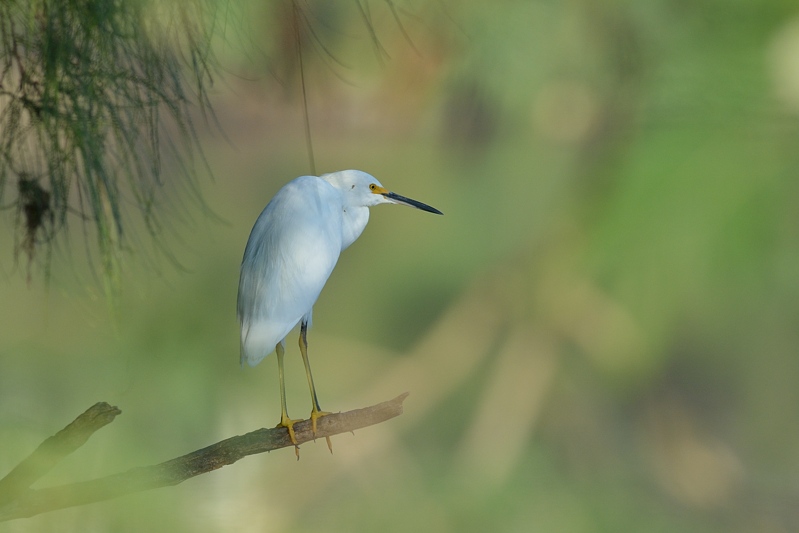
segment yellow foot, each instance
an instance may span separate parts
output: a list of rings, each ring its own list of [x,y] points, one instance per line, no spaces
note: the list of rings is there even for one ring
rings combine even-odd
[[[315,437],[317,430],[317,420],[322,417],[331,414],[330,412],[318,411],[314,409],[311,413],[310,418],[312,425],[312,432]]]
[[[317,420],[322,417],[331,414],[330,412],[318,411],[314,409],[311,413],[310,419],[312,424],[312,432],[315,437],[317,430]],[[332,455],[332,445],[330,437],[325,437],[328,448]]]
[[[287,428],[291,442],[297,447],[298,442],[297,442],[293,426],[296,423],[302,420],[295,420],[291,419],[286,416],[282,416],[280,423],[275,427],[283,427]]]

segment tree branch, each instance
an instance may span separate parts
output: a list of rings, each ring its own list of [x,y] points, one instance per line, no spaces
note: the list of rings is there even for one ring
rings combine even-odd
[[[120,473],[92,480],[37,490],[29,489],[30,485],[45,473],[39,469],[36,476],[16,476],[21,482],[12,481],[17,497],[10,501],[0,503],[0,522],[26,517],[63,508],[107,500],[131,493],[178,484],[186,480],[233,463],[247,456],[292,446],[286,429],[281,427],[270,429],[262,428],[246,434],[232,437],[177,458],[155,465],[136,468]],[[295,434],[298,444],[355,430],[382,422],[400,415],[403,410],[402,403],[409,393],[404,393],[396,398],[373,406],[342,413],[334,413],[318,419],[316,436],[312,433],[310,419],[294,424]],[[60,432],[43,443],[31,457],[37,454],[48,442],[66,432],[91,410],[102,404],[97,404]],[[112,420],[118,410],[109,420],[88,432],[83,441],[68,451],[73,451],[95,431]],[[28,462],[29,458],[13,470],[0,484],[10,477]],[[57,457],[47,470],[67,454],[65,453]]]
[[[43,442],[33,453],[14,468],[10,473],[0,480],[0,509],[5,504],[13,500],[20,494],[48,472],[60,461],[83,445],[93,433],[113,421],[115,417],[122,413],[119,409],[104,402],[99,402],[91,407],[63,429]]]

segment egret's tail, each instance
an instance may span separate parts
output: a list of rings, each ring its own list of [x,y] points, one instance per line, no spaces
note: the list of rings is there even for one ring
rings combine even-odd
[[[273,325],[267,322],[255,322],[257,323],[242,324],[241,333],[241,337],[240,362],[242,367],[246,364],[251,367],[255,366],[267,356],[274,351],[276,346],[289,333],[282,330],[278,331]]]

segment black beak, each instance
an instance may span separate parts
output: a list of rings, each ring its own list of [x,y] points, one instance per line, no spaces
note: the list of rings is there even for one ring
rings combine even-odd
[[[427,212],[442,215],[444,214],[437,209],[421,202],[399,195],[393,192],[389,192],[382,195],[394,203],[410,206]]]

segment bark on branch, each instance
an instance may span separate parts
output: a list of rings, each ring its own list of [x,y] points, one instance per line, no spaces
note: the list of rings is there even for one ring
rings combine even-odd
[[[42,489],[30,489],[31,485],[67,455],[81,446],[96,431],[113,420],[121,411],[104,403],[98,403],[57,434],[49,438],[30,456],[0,481],[0,522],[27,517],[63,508],[107,500],[131,493],[172,485],[236,462],[246,456],[292,446],[286,428],[259,429],[243,435],[231,437],[204,448],[159,464],[136,468],[120,473],[97,479]],[[318,419],[316,436],[312,434],[310,421],[306,420],[293,425],[298,444],[374,425],[400,415],[403,410],[402,404],[409,393],[404,393],[396,398],[373,406],[342,413],[334,413]]]

